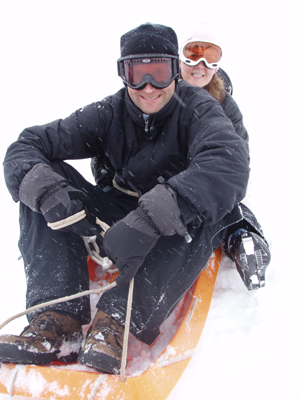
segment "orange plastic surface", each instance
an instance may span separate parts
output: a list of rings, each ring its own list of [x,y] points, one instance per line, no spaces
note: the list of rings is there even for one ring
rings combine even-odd
[[[152,365],[141,375],[126,378],[126,383],[122,382],[119,376],[100,374],[96,372],[89,372],[51,366],[35,366],[0,364],[0,393],[43,399],[60,400],[70,399],[75,400],[153,400],[163,400],[167,398],[181,376],[195,350],[206,321],[213,293],[222,252],[219,248],[212,256],[206,269],[202,271],[195,284],[192,297],[184,317],[175,335],[167,347]],[[31,384],[34,380],[36,385]]]

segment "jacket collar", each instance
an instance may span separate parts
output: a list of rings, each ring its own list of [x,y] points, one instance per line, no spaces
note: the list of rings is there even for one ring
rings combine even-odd
[[[159,131],[159,129],[164,123],[166,119],[170,116],[174,109],[177,102],[179,91],[179,85],[176,84],[175,91],[172,97],[168,103],[158,112],[154,114],[148,115],[144,114],[132,101],[128,93],[128,91],[126,88],[125,97],[126,107],[129,114],[134,123],[143,128],[145,133],[145,137],[151,140],[156,136]]]

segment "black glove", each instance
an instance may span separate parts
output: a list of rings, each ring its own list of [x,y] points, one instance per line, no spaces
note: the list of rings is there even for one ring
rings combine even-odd
[[[153,189],[141,196],[138,202],[139,205],[152,220],[156,227],[164,236],[171,236],[177,233],[182,236],[183,236],[188,232],[182,220],[180,210],[177,203],[177,194],[170,186],[163,184],[158,184]]]
[[[96,219],[92,217],[88,211],[87,204],[89,201],[86,195],[82,192],[65,183],[60,183],[55,190],[41,199],[40,206],[40,210],[47,222],[50,228],[66,232],[72,232],[77,234],[80,236],[88,236],[88,237],[96,235],[102,244],[100,236],[102,230],[99,225],[96,225]],[[80,220],[76,223],[76,215]]]
[[[161,235],[170,236],[176,233],[185,236],[186,229],[180,218],[180,211],[178,207],[174,190],[165,185],[157,185],[156,187],[144,195],[139,200],[140,207],[133,211],[106,231],[103,242],[104,250],[109,258],[114,261],[120,273],[115,282],[120,286],[128,283],[134,277],[138,270],[142,265],[146,257],[156,244],[158,239]]]
[[[72,232],[82,236],[92,236],[96,235],[101,244],[103,239],[100,235],[102,231],[99,225],[96,225],[96,219],[89,214],[89,198],[85,193],[69,185],[67,180],[58,174],[54,172],[52,168],[46,164],[36,164],[26,175],[21,184],[19,193],[21,201],[34,211],[41,212],[50,227],[65,232]],[[73,217],[81,212],[78,223]],[[70,222],[66,219],[71,217]]]
[[[117,285],[121,286],[129,283],[143,263],[146,257],[155,245],[160,235],[160,233],[154,225],[150,218],[146,215],[144,211],[138,207],[137,209],[129,213],[126,217],[119,221],[106,231],[103,242],[104,251],[109,258],[114,262],[120,273],[116,279]]]

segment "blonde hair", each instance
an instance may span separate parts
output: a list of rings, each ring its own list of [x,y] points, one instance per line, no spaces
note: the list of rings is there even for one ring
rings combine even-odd
[[[215,73],[212,78],[208,85],[203,88],[214,98],[221,104],[224,99],[226,94],[225,89],[225,84],[222,78],[216,73]]]
[[[204,89],[214,98],[221,104],[224,99],[226,95],[225,84],[222,78],[216,73],[215,73],[212,78],[208,85],[207,85],[202,89]],[[180,71],[180,78],[183,80],[182,75]]]

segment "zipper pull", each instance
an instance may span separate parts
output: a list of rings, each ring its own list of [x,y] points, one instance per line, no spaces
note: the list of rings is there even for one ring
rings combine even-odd
[[[184,236],[185,240],[187,243],[191,243],[192,239],[192,238],[187,231]]]
[[[145,123],[145,129],[144,129],[147,134],[148,134],[149,130],[149,115],[145,114],[143,114],[143,116]]]

